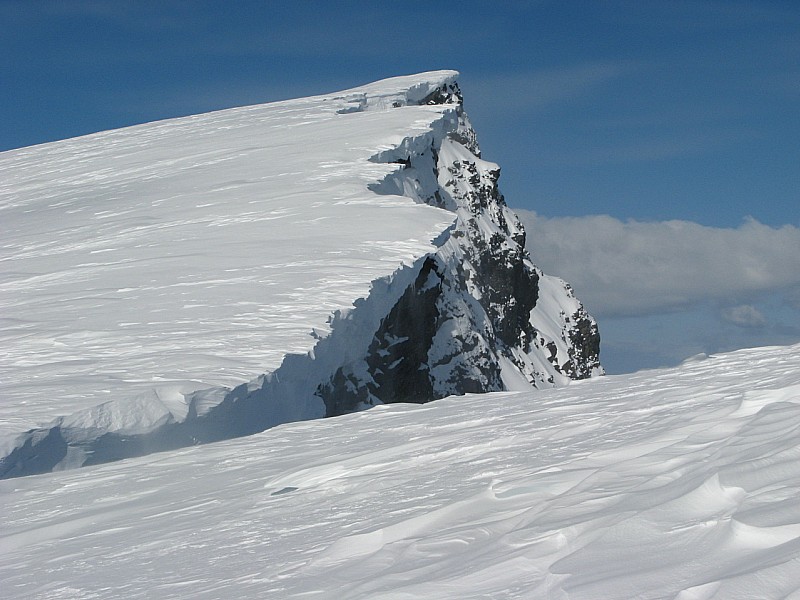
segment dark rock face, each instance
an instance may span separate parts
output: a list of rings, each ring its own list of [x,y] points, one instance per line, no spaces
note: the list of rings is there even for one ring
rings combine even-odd
[[[433,394],[429,373],[427,351],[436,332],[440,316],[438,300],[442,292],[442,280],[434,259],[428,258],[424,263],[416,279],[383,320],[368,350],[367,364],[374,384],[371,394],[385,402],[411,402],[422,403],[428,401]]]
[[[360,405],[372,405],[377,398],[383,403],[398,402],[425,403],[433,397],[427,360],[427,349],[431,345],[439,320],[438,300],[441,293],[441,278],[433,258],[428,258],[424,262],[413,284],[406,289],[402,296],[382,321],[369,346],[364,360],[370,377],[365,381],[360,381],[347,366],[338,369],[328,384],[320,386],[318,393],[325,402],[328,415],[335,415],[352,410]]]
[[[571,360],[562,367],[562,371],[574,380],[585,379],[592,375],[592,368],[599,364],[600,344],[600,336],[596,322],[583,309],[572,315],[571,319],[573,326],[568,333],[572,343],[569,355]]]
[[[454,82],[436,89],[419,101],[418,104],[423,105],[432,105],[455,104],[462,105],[463,99],[458,83]]]
[[[462,223],[464,235],[458,237],[464,257],[475,269],[468,274],[480,293],[479,301],[491,320],[494,331],[500,341],[510,346],[529,347],[532,334],[529,316],[536,304],[538,293],[538,274],[526,263],[525,232],[515,215],[508,210],[497,185],[500,173],[499,169],[490,169],[481,174],[475,162],[457,161],[447,167],[448,175],[444,187],[457,204],[465,208],[468,216]],[[497,230],[487,236],[482,224],[489,223]]]

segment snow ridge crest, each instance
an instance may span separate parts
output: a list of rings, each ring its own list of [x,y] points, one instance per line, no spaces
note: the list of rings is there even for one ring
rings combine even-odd
[[[234,388],[212,388],[187,394],[185,398],[152,396],[113,401],[20,435],[0,460],[0,479],[92,464],[252,434],[282,423],[342,414],[385,403],[404,402],[422,403],[451,395],[549,387],[601,374],[597,325],[562,280],[544,275],[526,255],[524,229],[498,190],[499,166],[481,159],[477,139],[465,111],[455,71],[442,71],[418,76],[395,78],[336,95],[339,114],[429,105],[445,107],[426,132],[405,138],[401,143],[372,157],[373,162],[398,164],[398,168],[369,188],[377,194],[401,195],[454,213],[454,224],[436,239],[437,250],[373,283],[369,296],[355,301],[353,309],[332,314],[330,331],[307,355],[287,355],[277,370]]]

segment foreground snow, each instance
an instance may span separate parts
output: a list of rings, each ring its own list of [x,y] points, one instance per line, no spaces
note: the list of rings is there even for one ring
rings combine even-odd
[[[422,406],[393,405],[343,417],[283,425],[250,437],[77,470],[0,482],[0,574],[4,598],[278,598],[599,598],[740,599],[800,597],[800,346],[748,350],[694,361],[674,369],[595,379],[536,393],[501,393],[446,399]]]

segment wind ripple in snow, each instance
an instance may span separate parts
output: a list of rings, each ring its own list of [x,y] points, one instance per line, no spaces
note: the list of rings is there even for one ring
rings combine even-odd
[[[787,598],[800,588],[800,346],[749,350],[688,363],[676,369],[602,378],[535,393],[501,393],[453,398],[422,406],[394,405],[333,419],[283,425],[251,437],[74,471],[0,482],[2,525],[0,572],[6,598],[124,596],[128,598],[235,597],[405,598],[702,599]]]

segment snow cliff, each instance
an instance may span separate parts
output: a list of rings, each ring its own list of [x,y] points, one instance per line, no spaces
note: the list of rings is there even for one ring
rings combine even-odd
[[[0,477],[10,477],[115,460],[156,451],[251,434],[281,423],[344,414],[379,404],[398,402],[422,403],[450,395],[559,386],[600,373],[598,328],[564,281],[544,275],[526,255],[524,230],[498,190],[499,167],[482,159],[473,129],[464,111],[455,71],[442,71],[398,78],[311,100],[305,119],[334,123],[341,146],[360,143],[351,132],[412,122],[409,133],[354,165],[369,191],[365,206],[406,199],[421,205],[414,214],[422,214],[433,239],[411,244],[398,269],[383,264],[384,274],[370,278],[370,290],[351,305],[333,309],[327,327],[310,328],[317,341],[308,352],[298,354],[283,346],[280,366],[250,382],[235,386],[158,387],[92,406],[5,440]],[[323,172],[315,173],[319,193],[334,193]],[[301,101],[279,104],[302,109]],[[135,138],[137,127],[120,133]],[[303,149],[288,147],[281,152],[302,153]],[[309,161],[307,168],[322,169]],[[169,131],[170,121],[159,125]]]

